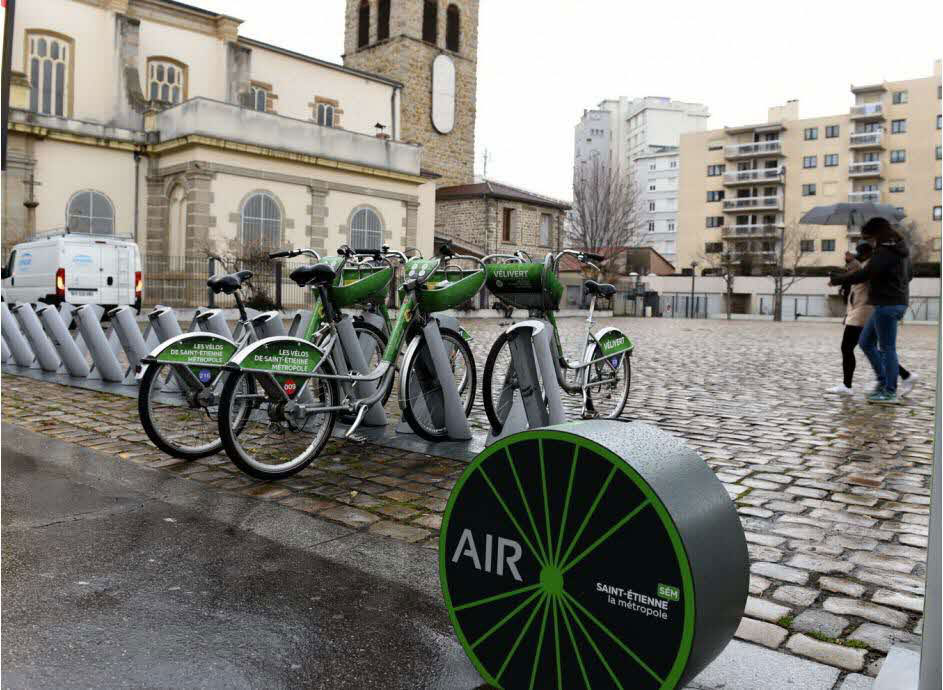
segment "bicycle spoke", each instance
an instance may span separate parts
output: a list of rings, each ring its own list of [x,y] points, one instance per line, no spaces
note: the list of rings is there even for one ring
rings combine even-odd
[[[566,562],[570,554],[578,542],[580,536],[581,536],[600,501],[616,473],[618,467],[613,467],[590,507],[570,545],[564,555],[561,561]]]
[[[471,645],[472,650],[497,631],[513,618],[531,602],[544,593],[537,591],[516,607],[496,624],[482,635]]]
[[[565,609],[570,612],[570,615],[583,634],[585,638],[592,648],[615,684],[621,690],[624,688],[600,651],[598,647],[573,609],[567,600],[564,597],[561,601]]]
[[[579,446],[574,445],[573,457],[571,464],[570,473],[559,532],[559,536],[553,561],[555,565],[559,564],[559,558],[565,533],[565,528],[569,509],[572,490],[574,482],[577,459],[579,452]]]
[[[537,614],[544,607],[548,595],[544,592],[534,608],[507,655],[504,660],[495,677],[499,681],[506,668],[532,623]]]
[[[534,557],[543,568],[545,561],[541,559],[536,550],[528,539],[520,525],[498,493],[490,479],[484,470],[480,465],[478,470],[488,485],[497,500],[515,527]]]
[[[535,655],[530,678],[529,690],[533,690],[537,669],[542,650],[542,646],[549,612],[552,604],[550,596],[544,600],[544,609],[538,641],[537,648]]]
[[[548,562],[549,558],[543,547],[537,527],[524,492],[512,458],[509,453],[505,451],[506,456],[509,464],[523,504],[533,530],[534,536],[544,562]]]
[[[527,592],[542,586],[538,583],[499,594],[487,597],[471,602],[455,606],[453,606],[454,611],[458,611],[475,607]]]
[[[551,562],[550,556],[552,552],[552,541],[550,525],[550,519],[546,478],[543,444],[543,439],[538,439],[538,450],[541,475],[541,484],[543,499],[545,522],[547,541],[547,561]]]
[[[650,504],[650,499],[647,499],[639,505],[630,513],[624,517],[588,547],[578,556],[564,566],[561,570],[564,574],[604,542],[642,510]]]
[[[561,615],[570,639],[572,647],[576,656],[577,662],[587,690],[590,690],[590,684],[577,643],[567,616],[565,608],[561,608]]]

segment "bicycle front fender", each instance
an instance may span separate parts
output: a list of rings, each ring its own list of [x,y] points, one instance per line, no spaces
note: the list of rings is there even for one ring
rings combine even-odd
[[[149,364],[156,363],[188,365],[204,384],[212,378],[208,370],[223,368],[238,350],[237,344],[232,340],[221,335],[207,332],[196,332],[178,335],[160,344],[152,350],[150,354],[141,360],[141,365],[135,375],[137,381],[142,378]],[[207,374],[202,374],[202,370],[207,370]]]

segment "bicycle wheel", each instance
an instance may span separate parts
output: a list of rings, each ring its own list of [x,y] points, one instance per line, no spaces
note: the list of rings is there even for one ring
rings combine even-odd
[[[483,406],[494,434],[499,434],[510,411],[513,401],[513,394],[518,386],[517,378],[512,363],[508,337],[506,332],[502,332],[492,346],[487,357],[483,375]]]
[[[175,457],[191,460],[209,456],[222,450],[222,442],[219,436],[217,419],[219,398],[227,375],[217,370],[203,370],[210,376],[216,376],[210,384],[199,390],[187,386],[180,377],[174,373],[174,366],[166,364],[149,364],[139,387],[138,406],[141,423],[149,439],[162,451]],[[244,424],[245,416],[234,421],[238,425]]]
[[[388,337],[382,330],[361,320],[355,320],[354,328],[367,362],[368,372],[375,369],[381,361],[388,342]],[[381,402],[385,406],[392,392],[395,377],[390,377]]]
[[[447,437],[444,414],[444,402],[441,385],[434,371],[427,343],[423,338],[409,365],[402,373],[405,399],[403,413],[403,418],[417,435],[428,440],[436,441]],[[473,355],[465,339],[458,333],[450,329],[442,328],[441,335],[451,367],[454,381],[466,417],[470,414],[476,391],[476,369]]]
[[[598,345],[594,344],[588,347],[586,361],[599,360],[584,369],[583,384],[587,386],[586,412],[590,417],[613,419],[620,417],[627,402],[631,381],[631,358],[628,352],[624,352],[604,358]]]
[[[333,380],[312,378],[304,387],[300,386],[287,402],[270,398],[265,392],[259,377],[271,375],[241,371],[231,373],[226,382],[220,400],[219,433],[228,456],[239,469],[254,478],[272,480],[285,478],[300,471],[316,458],[330,438],[336,419],[336,411],[305,410],[305,406],[332,407],[340,403],[337,387]],[[326,374],[335,373],[328,360],[322,364],[321,371]],[[247,416],[241,431],[236,425]],[[241,382],[249,380],[252,384],[245,386]],[[302,391],[310,391],[311,396],[305,396]],[[298,385],[291,381],[293,387]]]

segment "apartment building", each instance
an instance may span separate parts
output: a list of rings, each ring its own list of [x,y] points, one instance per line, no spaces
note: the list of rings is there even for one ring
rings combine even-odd
[[[596,109],[586,110],[575,129],[574,146],[574,173],[594,157],[632,176],[639,190],[639,226],[637,230],[639,245],[652,247],[669,261],[674,261],[678,226],[677,209],[678,146],[681,133],[704,131],[710,111],[703,104],[683,102],[664,97],[626,98],[603,100]]]
[[[782,229],[794,227],[802,215],[815,206],[850,201],[871,201],[893,205],[906,214],[905,224],[915,225],[915,260],[939,262],[941,243],[941,62],[936,60],[932,77],[851,87],[853,101],[847,112],[826,117],[800,119],[798,100],[770,109],[766,123],[683,134],[680,145],[680,225],[678,265],[684,268],[713,254],[730,253],[747,272],[761,273],[776,260]],[[842,266],[844,251],[857,241],[856,233],[840,226],[801,226],[805,265]]]

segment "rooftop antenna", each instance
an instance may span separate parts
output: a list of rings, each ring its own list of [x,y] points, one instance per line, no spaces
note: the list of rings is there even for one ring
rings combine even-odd
[[[489,155],[487,148],[485,148],[483,154],[483,177],[487,179],[487,167],[488,163]]]

